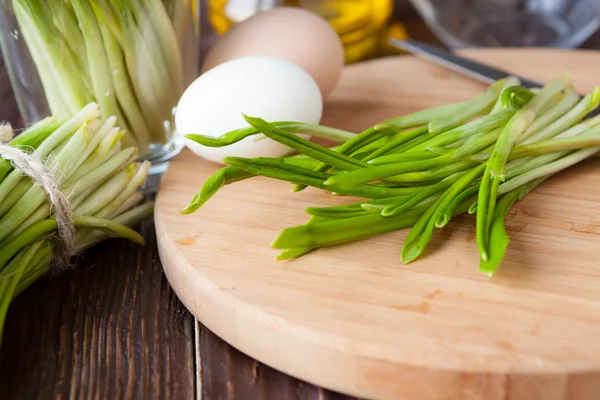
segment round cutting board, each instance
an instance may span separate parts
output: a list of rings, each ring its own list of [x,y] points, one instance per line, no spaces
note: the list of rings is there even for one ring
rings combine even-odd
[[[399,253],[406,230],[350,244],[319,250],[293,261],[275,262],[278,252],[269,246],[283,228],[305,223],[304,207],[347,203],[353,199],[336,197],[314,189],[292,194],[290,184],[259,177],[225,187],[194,215],[177,214],[218,167],[185,151],[172,161],[163,179],[157,199],[155,217],[161,259],[170,284],[187,308],[206,326],[239,350],[287,374],[334,390],[366,398],[419,400],[508,399],[521,400],[600,399],[600,163],[598,159],[577,165],[546,182],[513,208],[506,222],[511,241],[506,259],[493,279],[479,272],[473,216],[461,217],[435,233],[424,257],[409,265],[401,265]],[[471,98],[485,86],[411,56],[398,56],[350,66],[345,70],[341,83],[326,103],[322,124],[359,131],[381,120],[439,104]],[[488,50],[467,52],[468,56],[544,82],[567,71],[579,91],[588,92],[600,80],[599,53],[543,50]]]

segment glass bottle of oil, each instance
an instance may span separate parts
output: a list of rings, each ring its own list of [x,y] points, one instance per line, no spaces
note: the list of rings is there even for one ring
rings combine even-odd
[[[344,46],[346,64],[372,57],[377,53],[381,42],[381,38],[393,8],[393,0],[208,0],[209,19],[216,33],[220,34],[224,33],[234,25],[253,15],[254,13],[278,6],[287,6],[300,7],[316,13],[327,19],[338,34]]]

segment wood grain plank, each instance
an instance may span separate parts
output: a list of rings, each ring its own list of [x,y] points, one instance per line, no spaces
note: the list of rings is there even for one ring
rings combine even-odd
[[[202,383],[202,399],[210,400],[215,399],[240,400],[264,400],[268,399],[289,400],[349,400],[353,398],[317,387],[284,374],[256,361],[230,346],[202,325],[198,323],[199,345],[197,349],[197,359],[201,359]]]
[[[9,313],[0,359],[0,385],[3,399],[192,399],[195,393],[193,347],[193,318],[182,306],[168,286],[158,260],[153,224],[149,219],[142,227],[142,232],[147,241],[146,248],[121,240],[112,240],[90,250],[81,257],[74,269],[34,285],[15,301]]]

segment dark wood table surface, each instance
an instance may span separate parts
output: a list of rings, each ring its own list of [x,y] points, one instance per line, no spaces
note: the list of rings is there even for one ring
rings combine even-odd
[[[89,250],[79,258],[76,267],[57,276],[47,277],[32,286],[16,299],[10,309],[0,355],[0,399],[178,399],[318,399],[329,400],[350,398],[292,378],[258,362],[234,349],[197,322],[178,300],[165,278],[157,252],[153,221],[148,219],[140,228],[147,242],[143,248],[123,240],[111,240]],[[409,5],[399,4],[393,17],[404,24],[411,37],[434,44],[440,44]],[[0,120],[19,125],[19,116],[10,88],[5,68],[0,57]],[[582,47],[600,49],[600,32]]]

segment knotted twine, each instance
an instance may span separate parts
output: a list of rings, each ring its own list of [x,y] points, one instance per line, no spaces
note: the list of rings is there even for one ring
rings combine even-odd
[[[55,256],[58,263],[62,265],[69,265],[71,257],[74,251],[74,238],[75,228],[73,224],[69,200],[59,189],[59,182],[55,175],[46,167],[39,157],[10,146],[5,144],[13,138],[12,128],[8,125],[0,125],[0,158],[10,161],[14,168],[19,170],[24,174],[30,177],[34,183],[43,188],[47,194],[50,202],[55,211],[55,217],[57,224],[57,232],[58,242],[55,251]]]

